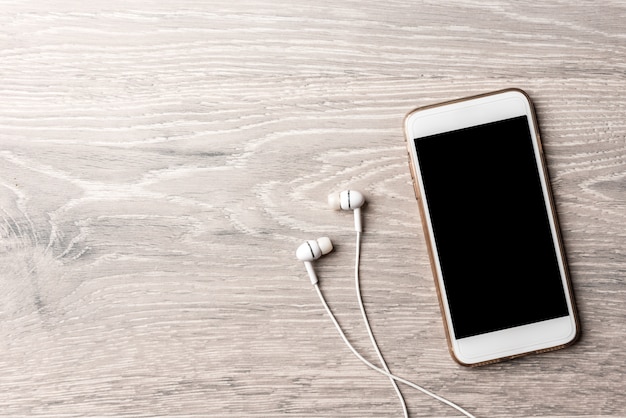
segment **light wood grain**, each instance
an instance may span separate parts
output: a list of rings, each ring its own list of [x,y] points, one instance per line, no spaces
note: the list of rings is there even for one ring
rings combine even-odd
[[[293,251],[302,240],[329,234],[337,248],[316,265],[326,297],[356,347],[370,360],[375,358],[362,325],[352,283],[354,240],[351,216],[326,209],[326,194],[350,186],[368,194],[361,268],[364,300],[378,341],[392,371],[458,403],[481,417],[620,417],[626,414],[625,386],[626,160],[626,2],[453,1],[449,2],[299,1],[59,1],[3,1],[0,9],[0,416],[264,416],[366,417],[401,416],[401,408],[387,379],[365,368],[341,343]],[[525,89],[535,101],[583,327],[582,340],[572,348],[476,369],[463,369],[449,358],[408,171],[401,118],[416,106],[512,86]],[[403,386],[411,417],[459,416],[455,411]]]

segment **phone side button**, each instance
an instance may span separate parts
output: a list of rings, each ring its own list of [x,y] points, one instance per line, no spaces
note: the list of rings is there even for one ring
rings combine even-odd
[[[412,182],[415,196],[416,200],[419,200],[419,190],[415,181],[416,180],[412,178]]]
[[[410,154],[407,152],[409,166],[410,168],[411,178],[413,186],[415,196],[416,200],[419,200],[419,190],[416,183],[414,174],[413,173],[415,172],[412,161],[411,162]]]

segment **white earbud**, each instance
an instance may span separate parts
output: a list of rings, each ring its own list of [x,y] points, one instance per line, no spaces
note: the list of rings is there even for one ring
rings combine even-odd
[[[314,286],[318,281],[318,279],[313,268],[311,261],[318,259],[323,255],[330,253],[334,249],[331,240],[327,237],[323,237],[316,240],[308,240],[299,246],[296,252],[296,256],[299,260],[303,261],[312,283]]]
[[[355,230],[358,232],[362,232],[362,226],[360,209],[365,203],[365,198],[363,194],[354,190],[348,190],[337,193],[333,193],[328,196],[329,206],[335,210],[353,210],[355,219]]]

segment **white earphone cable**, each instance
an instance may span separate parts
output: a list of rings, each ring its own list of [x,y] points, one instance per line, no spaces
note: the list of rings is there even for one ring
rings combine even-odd
[[[369,320],[364,307],[360,286],[359,270],[360,260],[361,232],[357,231],[356,239],[355,284],[358,302],[361,312],[369,337],[384,370],[391,373],[378,346],[377,342],[370,327]],[[391,377],[389,377],[391,383],[401,403],[403,409],[404,417],[407,418],[409,417],[405,400],[395,380]]]
[[[450,401],[425,389],[418,385],[400,377],[394,375],[376,366],[367,360],[360,354],[356,350],[348,340],[346,336],[329,307],[318,284],[314,285],[322,303],[344,342],[355,356],[370,368],[394,380],[405,384],[439,401],[457,410],[469,418],[477,418],[461,407]]]

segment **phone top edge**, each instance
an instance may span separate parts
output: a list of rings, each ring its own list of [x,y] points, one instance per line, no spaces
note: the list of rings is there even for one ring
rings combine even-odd
[[[527,102],[528,101],[532,106],[532,102],[529,95],[523,89],[515,87],[511,87],[494,91],[468,96],[436,103],[417,107],[413,109],[406,114],[404,118],[404,123],[405,125],[411,115],[419,111],[445,106],[461,102],[474,100],[487,97],[501,94],[509,92],[522,94]]]
[[[404,124],[407,141],[430,136],[440,133],[453,131],[519,116],[526,116],[535,125],[534,109],[528,95],[521,89],[512,88],[463,98],[425,106],[419,107],[407,114]]]

